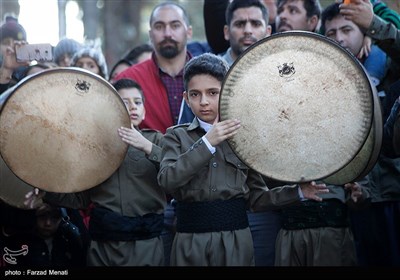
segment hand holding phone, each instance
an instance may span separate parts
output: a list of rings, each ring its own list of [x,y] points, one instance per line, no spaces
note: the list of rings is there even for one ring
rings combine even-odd
[[[39,61],[52,61],[53,59],[52,51],[52,47],[51,45],[46,43],[47,44],[33,44],[17,45],[15,46],[16,54],[16,58],[18,62],[25,61],[30,61],[34,60]]]

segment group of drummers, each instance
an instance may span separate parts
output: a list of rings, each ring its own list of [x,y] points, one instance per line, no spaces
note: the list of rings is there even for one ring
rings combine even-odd
[[[189,48],[192,31],[185,8],[175,2],[161,2],[151,12],[149,33],[152,49],[144,60],[136,64],[131,61],[126,69],[115,75],[109,75],[103,54],[93,46],[83,46],[70,42],[65,66],[58,59],[30,76],[26,70],[33,68],[34,63],[16,61],[15,46],[25,44],[27,34],[15,18],[9,18],[0,28],[2,59],[0,78],[1,209],[0,266],[54,266],[71,267],[106,266],[400,266],[400,16],[381,1],[351,0],[349,4],[335,1],[322,10],[318,0],[256,0],[204,1],[204,9],[215,18],[219,12],[224,20],[219,31],[215,28],[210,32],[219,33],[229,45],[222,54],[217,41],[207,42],[211,51],[199,54]],[[22,66],[27,78],[13,83]]]

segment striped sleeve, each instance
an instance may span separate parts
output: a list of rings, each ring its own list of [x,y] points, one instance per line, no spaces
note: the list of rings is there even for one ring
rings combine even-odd
[[[400,29],[400,15],[395,11],[386,6],[386,4],[382,2],[375,2],[373,8],[375,14],[384,20],[389,23],[392,23],[396,28]]]

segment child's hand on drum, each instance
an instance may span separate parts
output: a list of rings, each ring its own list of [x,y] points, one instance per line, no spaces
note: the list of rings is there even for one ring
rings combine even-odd
[[[32,209],[36,208],[42,204],[43,203],[42,198],[44,197],[45,193],[45,191],[42,191],[37,188],[32,189],[34,190],[28,192],[25,196],[25,198],[24,205]]]
[[[328,193],[329,191],[325,184],[318,184],[314,181],[311,181],[313,182],[299,184],[301,190],[304,196],[304,198],[313,200],[318,201],[322,201],[322,198],[318,196],[317,195],[317,194],[322,193]]]
[[[354,202],[357,203],[358,199],[362,197],[362,192],[361,185],[360,185],[356,182],[354,183],[348,183],[344,185],[345,189],[351,191],[351,197]]]

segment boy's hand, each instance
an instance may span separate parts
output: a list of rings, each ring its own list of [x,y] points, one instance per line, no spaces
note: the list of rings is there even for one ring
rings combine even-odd
[[[34,188],[33,190],[28,192],[25,196],[25,198],[24,205],[31,209],[34,209],[38,207],[42,204],[43,204],[42,198],[44,197],[45,193],[45,192],[38,189],[39,188]]]
[[[122,127],[118,129],[118,132],[122,140],[123,141],[128,144],[146,153],[146,154],[150,154],[152,149],[152,143],[147,139],[138,131],[134,128],[135,127],[129,128]]]
[[[351,197],[354,202],[357,203],[358,200],[361,196],[362,198],[362,191],[361,187],[358,183],[354,182],[356,183],[348,183],[344,185],[345,189],[351,191]]]
[[[363,44],[361,49],[358,55],[357,56],[358,59],[362,59],[364,56],[367,57],[368,57],[370,52],[371,52],[372,40],[369,36],[364,36]]]
[[[299,184],[299,185],[304,196],[304,198],[313,200],[321,202],[322,200],[323,199],[315,194],[322,193],[328,193],[329,191],[325,184],[316,184],[315,180],[311,182],[305,183]]]
[[[207,132],[205,136],[210,144],[215,147],[217,145],[223,141],[234,136],[237,132],[240,127],[240,121],[235,119],[236,120],[227,120],[220,122],[216,122],[218,121],[217,119],[214,123],[213,127]]]

